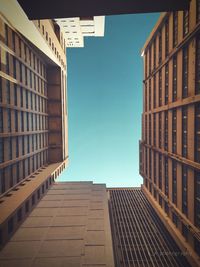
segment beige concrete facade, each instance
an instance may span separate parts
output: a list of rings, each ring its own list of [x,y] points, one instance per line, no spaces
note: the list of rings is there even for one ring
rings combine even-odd
[[[2,0],[0,3],[0,248],[6,242],[40,199],[46,190],[50,187],[54,180],[68,164],[68,140],[67,125],[66,86],[66,50],[65,41],[56,24],[52,20],[33,21],[29,21],[27,17],[16,0],[6,1]]]
[[[27,218],[0,253],[0,266],[27,266],[68,266],[72,267],[89,266],[101,266],[114,267],[114,263],[112,247],[112,243],[108,207],[108,201],[107,197],[106,186],[102,184],[94,184],[91,182],[69,182],[63,183],[54,183]]]
[[[200,2],[197,0],[190,1],[190,10],[182,12],[163,13],[160,18],[149,37],[142,50],[142,54],[144,58],[144,78],[142,128],[142,139],[140,142],[140,173],[144,179],[143,190],[162,219],[167,222],[168,228],[176,239],[182,249],[186,249],[191,252],[188,258],[193,266],[200,266],[200,260],[200,148],[200,39]]]

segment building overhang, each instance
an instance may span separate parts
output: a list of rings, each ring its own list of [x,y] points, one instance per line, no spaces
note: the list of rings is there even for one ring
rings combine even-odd
[[[151,12],[159,12],[170,11],[185,10],[189,8],[189,4],[190,0],[167,0],[127,0],[108,0],[110,1],[104,0],[68,0],[70,1],[62,0],[51,1],[47,0],[17,0],[20,4],[30,20],[42,19],[65,18],[87,16],[113,15],[118,14],[146,13]]]

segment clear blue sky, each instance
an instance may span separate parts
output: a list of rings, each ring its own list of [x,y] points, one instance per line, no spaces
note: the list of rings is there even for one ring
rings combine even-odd
[[[59,181],[92,181],[96,183],[106,183],[108,187],[127,186],[141,186],[142,180],[139,174],[139,140],[141,136],[142,90],[143,70],[143,64],[140,51],[149,35],[159,16],[158,12],[153,14],[122,15],[112,16],[106,16],[105,27],[105,35],[103,38],[91,37],[85,38],[85,48],[77,48],[67,49],[67,66],[69,133],[69,167],[59,176]]]

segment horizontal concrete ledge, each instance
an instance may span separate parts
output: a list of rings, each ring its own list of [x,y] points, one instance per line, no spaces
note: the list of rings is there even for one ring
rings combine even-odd
[[[18,0],[18,1],[24,10],[27,15],[29,19],[49,19],[58,18],[81,17],[96,16],[105,15],[126,14],[137,13],[158,12],[171,11],[184,10],[189,7],[189,0],[167,0],[151,0],[153,1],[145,0],[117,0],[119,1],[113,0],[84,0],[68,0],[70,1],[62,0],[53,1],[45,0]]]
[[[55,170],[62,162],[58,162],[60,163],[51,164],[49,165],[35,176],[35,177],[28,181],[24,181],[25,185],[23,186],[19,186],[19,190],[17,191],[12,191],[10,192],[11,196],[3,198],[4,202],[0,204],[0,224],[2,224],[16,209],[20,207],[23,202],[28,198],[41,186],[43,182],[45,182],[47,178],[51,176],[51,175]]]

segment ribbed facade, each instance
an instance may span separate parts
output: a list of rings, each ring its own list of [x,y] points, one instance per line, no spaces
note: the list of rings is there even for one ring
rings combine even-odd
[[[173,267],[177,266],[184,267],[189,267],[189,264],[169,233],[152,207],[145,195],[140,188],[136,189],[122,189],[109,189],[109,205],[111,222],[111,226],[113,238],[113,243],[115,255],[115,267],[140,267],[145,266],[166,267],[168,266]]]
[[[143,189],[154,204],[161,217],[169,219],[171,223],[170,227],[177,237],[183,248],[192,250],[196,259],[200,256],[200,236],[199,232],[200,222],[200,0],[192,0],[188,11],[182,11],[162,14],[158,22],[149,37],[142,51],[144,56],[144,80],[143,103],[142,126],[142,139],[140,142],[140,173],[144,179]]]
[[[65,45],[61,33],[59,33],[58,26],[51,21],[35,21],[30,23],[15,0],[1,4],[2,11],[0,15],[0,247],[10,237],[21,222],[27,215],[44,193],[50,186],[54,180],[64,168],[67,163],[68,154],[67,147],[67,139],[66,76],[66,62]],[[33,37],[37,35],[38,43],[34,43],[30,40],[31,34]],[[7,4],[10,11],[6,14]],[[26,29],[22,33],[17,29]],[[14,18],[17,24],[11,23]]]

